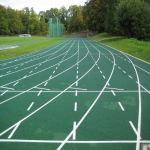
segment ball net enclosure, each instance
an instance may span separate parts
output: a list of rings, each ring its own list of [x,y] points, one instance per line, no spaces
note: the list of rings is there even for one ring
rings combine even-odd
[[[49,18],[49,36],[52,37],[62,37],[64,34],[64,26],[61,22],[60,24],[60,20],[57,18]]]

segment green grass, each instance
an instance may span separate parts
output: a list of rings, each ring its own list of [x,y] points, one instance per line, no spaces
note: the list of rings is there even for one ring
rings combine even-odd
[[[28,38],[12,37],[0,37],[0,46],[5,45],[15,44],[19,44],[20,46],[16,48],[12,49],[9,49],[0,51],[0,60],[13,57],[18,56],[29,53],[36,51],[51,45],[55,44],[64,40],[65,40],[67,39],[63,37],[59,38],[55,38],[41,37],[32,37]]]
[[[110,46],[119,50],[127,53],[131,55],[141,59],[145,61],[150,62],[150,42],[139,41],[139,40],[132,38],[128,39],[125,37],[117,36],[113,36],[106,33],[101,33],[103,34],[98,34],[91,37],[92,39],[102,43]]]

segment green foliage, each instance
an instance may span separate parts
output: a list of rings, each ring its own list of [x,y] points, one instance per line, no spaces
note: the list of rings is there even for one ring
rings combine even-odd
[[[129,37],[135,37],[141,40],[146,40],[150,39],[150,6],[143,1],[139,0],[121,0],[119,4],[116,9],[116,23],[119,30],[125,35]]]

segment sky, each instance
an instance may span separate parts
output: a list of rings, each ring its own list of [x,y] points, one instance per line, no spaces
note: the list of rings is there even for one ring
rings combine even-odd
[[[0,0],[0,4],[7,7],[8,6],[9,6],[13,9],[16,9],[20,10],[25,7],[29,7],[29,8],[33,7],[37,14],[38,13],[40,12],[38,11],[45,11],[50,9],[51,8],[56,8],[60,9],[62,7],[60,6],[65,6],[68,10],[69,6],[74,5],[82,5],[82,7],[87,0]]]

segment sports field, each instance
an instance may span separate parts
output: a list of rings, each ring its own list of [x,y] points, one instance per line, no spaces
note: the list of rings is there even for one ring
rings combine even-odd
[[[0,149],[3,150],[48,150],[62,149],[65,150],[140,150],[143,143],[150,143],[150,64],[107,46],[85,38],[71,38],[64,41],[32,53],[0,61]]]

